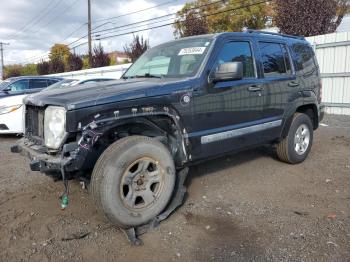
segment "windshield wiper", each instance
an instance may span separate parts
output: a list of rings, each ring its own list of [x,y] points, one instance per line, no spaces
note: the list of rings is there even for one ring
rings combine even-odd
[[[149,73],[145,73],[144,75],[136,75],[133,77],[138,78],[163,78],[163,75],[162,74],[158,75],[154,75]]]

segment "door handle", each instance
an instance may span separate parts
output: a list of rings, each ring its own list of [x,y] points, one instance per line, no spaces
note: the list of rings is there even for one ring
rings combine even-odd
[[[287,84],[291,87],[295,87],[299,86],[299,82],[295,81],[292,81]]]
[[[262,90],[263,89],[261,85],[253,85],[248,87],[248,91],[253,92],[257,92]]]

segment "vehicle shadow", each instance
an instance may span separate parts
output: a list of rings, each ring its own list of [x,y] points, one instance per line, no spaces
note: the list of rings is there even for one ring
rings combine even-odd
[[[224,156],[199,163],[190,167],[188,176],[186,180],[185,184],[188,188],[190,186],[194,178],[204,176],[213,173],[218,172],[245,164],[249,162],[254,161],[259,158],[264,157],[269,157],[273,159],[277,160],[275,149],[271,146],[260,146],[260,147],[232,154],[228,154]]]
[[[19,139],[23,137],[23,135],[21,134],[0,134],[0,139]]]

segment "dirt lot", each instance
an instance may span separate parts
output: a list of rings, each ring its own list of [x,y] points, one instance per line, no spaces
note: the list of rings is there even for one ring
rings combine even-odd
[[[52,179],[38,173],[29,171],[27,160],[20,156],[9,153],[9,146],[16,141],[16,137],[0,137],[0,261],[186,261],[350,261],[350,117],[332,116],[325,119],[324,123],[330,126],[323,126],[316,132],[312,151],[306,162],[296,166],[287,165],[278,161],[271,150],[263,148],[211,161],[191,169],[188,181],[188,197],[184,205],[158,228],[141,237],[144,242],[143,246],[131,247],[120,230],[110,226],[106,220],[99,216],[89,197],[88,192],[82,189],[78,182],[71,182],[70,204],[67,210],[60,211],[58,197],[62,191],[62,182],[54,183]],[[85,237],[77,240],[65,241],[61,239],[87,233]]]

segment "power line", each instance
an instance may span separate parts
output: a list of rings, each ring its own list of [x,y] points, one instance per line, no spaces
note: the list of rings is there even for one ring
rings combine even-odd
[[[131,28],[127,28],[119,30],[113,30],[113,32],[108,32],[104,34],[98,35],[100,34],[95,34],[94,37],[95,35],[95,40],[100,40],[100,37],[103,36],[107,35],[116,31],[118,32],[123,31],[129,30],[133,30],[137,28],[148,26],[155,24],[157,24],[168,21],[172,21],[176,18],[171,17],[173,18],[168,18],[163,20],[157,21],[156,21],[149,23],[141,25],[134,26]]]
[[[133,28],[137,28],[135,27],[124,30],[131,30],[133,31],[129,31],[125,33],[110,35],[98,38],[97,40],[101,40],[115,37],[127,35],[132,34],[139,32],[146,31],[171,25],[184,22],[186,20],[180,20],[160,25],[144,29],[136,30],[132,30]],[[271,1],[264,1],[256,2],[251,4],[243,5],[233,8],[208,14],[205,14],[201,16],[202,18],[211,16],[225,13],[230,12],[241,9],[246,8],[265,3],[269,2]],[[146,20],[121,26],[122,27],[130,27],[131,25],[143,23],[146,21],[151,21],[148,19]],[[80,46],[87,44],[89,42],[84,42],[69,48],[72,50]],[[157,21],[151,24],[160,23],[171,19],[165,19],[167,20]],[[76,40],[69,44],[70,45],[77,42],[85,37],[81,37],[80,39]],[[144,25],[140,25],[136,27],[147,26],[150,24],[146,24]],[[199,6],[195,8],[192,9],[197,9],[202,7],[204,6]],[[150,20],[153,20],[158,19],[163,17],[165,16],[163,16]],[[216,1],[219,2],[223,2],[221,1]]]
[[[152,27],[145,29],[135,30],[125,33],[113,35],[102,37],[99,38],[99,40],[107,39],[119,36],[125,36],[123,35],[133,34],[138,32],[147,31],[149,30],[163,27],[176,24],[177,23],[181,23],[185,21],[186,20],[181,20],[180,22],[179,20],[174,22],[164,24],[157,26]],[[262,1],[246,5],[241,6],[234,8],[229,9],[200,16],[202,17],[202,18],[220,14],[238,10],[241,9],[253,6],[262,4],[270,1]],[[191,19],[189,20],[193,20],[195,19]]]
[[[175,12],[169,14],[157,17],[152,18],[137,22],[131,23],[124,25],[108,29],[94,31],[97,27],[92,30],[92,31],[94,34],[103,32],[107,31],[111,31],[125,27],[129,27],[129,26],[138,24],[146,22],[155,20],[166,17],[173,16],[177,14],[177,12]],[[189,10],[187,11],[194,10],[204,7],[222,2],[225,2],[225,0],[217,0],[210,3],[205,4],[201,5],[191,8],[187,9]],[[78,42],[88,36],[86,35],[85,35],[68,44],[68,46]],[[143,10],[139,10],[134,12],[128,13],[114,18],[117,18],[128,15],[133,14],[133,13],[142,11]]]
[[[79,31],[80,31],[80,29],[84,27],[87,23],[83,23],[83,24],[78,27],[78,28],[73,31],[61,41],[63,42],[68,39],[75,33]]]
[[[138,10],[121,15],[113,17],[99,19],[94,21],[102,21],[116,19],[130,15],[153,9],[158,7],[170,4],[174,2],[175,1],[168,1],[163,3],[147,8]],[[88,36],[87,34],[86,34],[67,44],[69,46],[80,41]],[[98,28],[99,28],[111,22],[106,22],[102,24],[97,26],[92,29],[92,32]],[[174,0],[176,1],[178,0]],[[221,1],[223,0],[219,0]]]
[[[29,25],[39,17],[44,13],[42,12],[45,12],[50,5],[56,1],[57,0],[52,0],[54,1],[49,2],[49,4],[44,7],[38,14],[40,14],[39,16],[35,16],[27,22],[20,28],[14,33],[13,33],[7,37],[10,38],[20,32],[26,27]]]
[[[56,3],[55,2],[55,0],[54,0],[48,4],[40,13],[42,13],[38,16],[34,17],[34,21],[33,19],[28,23],[23,26],[18,32],[10,36],[12,37],[9,38],[15,39],[22,33],[38,24],[41,20],[42,20],[53,10],[59,5],[62,0],[58,0]],[[50,8],[49,8],[52,3],[55,3],[52,7]]]
[[[134,14],[149,10],[162,6],[167,5],[173,3],[178,0],[174,0],[176,1],[169,1],[156,5],[154,5],[154,6],[139,10],[128,13],[113,17],[99,19],[95,20],[95,22],[98,21],[103,21],[107,20],[118,19],[118,18]]]
[[[59,14],[52,19],[45,25],[46,27],[51,24],[56,20],[63,15],[76,4],[79,0],[76,0],[68,6],[61,12],[59,12]],[[34,32],[33,33],[33,34],[37,33],[43,29],[42,27],[40,28]]]

